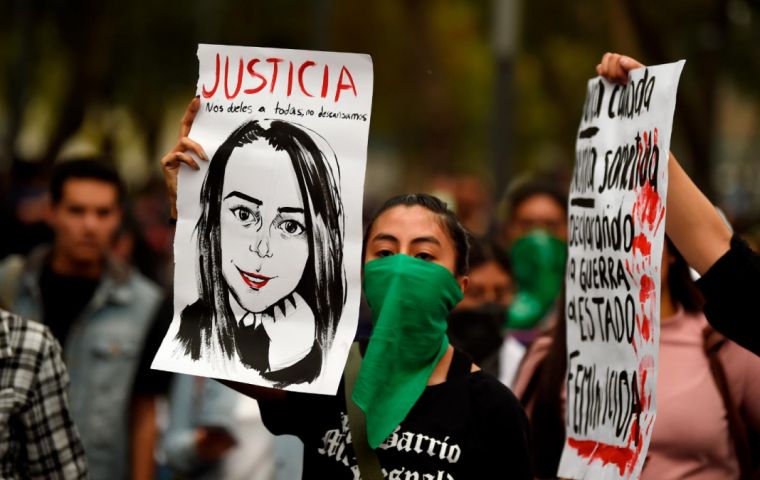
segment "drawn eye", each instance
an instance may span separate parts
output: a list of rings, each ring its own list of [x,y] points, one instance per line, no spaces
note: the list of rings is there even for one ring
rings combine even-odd
[[[289,219],[291,220],[285,220],[279,223],[278,228],[290,236],[299,236],[304,233],[305,227],[299,222],[295,220]]]
[[[246,207],[242,206],[238,206],[231,209],[230,210],[233,214],[241,223],[245,224],[249,224],[253,222],[257,219],[256,214],[250,209]]]

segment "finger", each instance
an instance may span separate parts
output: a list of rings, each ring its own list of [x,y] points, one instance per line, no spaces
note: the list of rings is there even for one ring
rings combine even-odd
[[[630,57],[626,56],[621,56],[620,61],[621,66],[628,71],[638,68],[644,67],[644,65],[638,61]]]
[[[609,58],[609,74],[611,78],[618,82],[623,80],[626,76],[626,74],[620,66],[619,61],[620,55],[612,53]]]
[[[186,164],[195,170],[200,170],[199,165],[188,155],[181,152],[177,152],[173,154],[173,155],[178,163],[175,163],[176,166],[173,168],[177,168],[180,162]]]
[[[188,106],[184,114],[180,124],[179,138],[185,137],[189,134],[192,124],[196,115],[200,108],[200,98],[195,96]]]
[[[202,147],[196,142],[192,140],[188,137],[182,137],[179,142],[178,147],[184,147],[183,149],[184,151],[189,150],[193,151],[200,159],[207,161],[208,157]],[[179,150],[177,147],[175,150]]]
[[[606,77],[609,77],[609,60],[611,55],[612,54],[608,52],[603,55],[601,63],[601,70],[602,70],[601,74]]]
[[[176,157],[174,151],[164,156],[160,161],[163,168],[173,169],[178,167],[180,161]]]

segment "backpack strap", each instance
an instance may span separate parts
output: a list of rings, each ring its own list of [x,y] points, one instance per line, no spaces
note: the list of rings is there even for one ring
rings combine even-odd
[[[352,393],[362,362],[362,356],[359,342],[354,342],[349,351],[348,359],[344,373],[345,398],[353,447],[362,480],[383,480],[384,476],[376,453],[369,445],[367,437],[366,420],[363,410],[352,400]]]
[[[726,343],[728,339],[708,325],[703,331],[704,349],[709,361],[710,369],[723,401],[727,414],[727,418],[730,435],[733,441],[742,479],[749,479],[758,478],[753,476],[752,459],[748,432],[730,392],[725,370],[719,355],[720,350]]]

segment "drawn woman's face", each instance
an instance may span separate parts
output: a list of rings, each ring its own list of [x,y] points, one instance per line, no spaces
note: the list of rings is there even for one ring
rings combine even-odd
[[[261,312],[295,290],[302,276],[309,254],[304,207],[294,169],[287,153],[275,150],[263,140],[234,149],[228,161],[223,186],[220,222],[221,226],[221,242],[222,272],[233,296],[243,308],[251,312]]]

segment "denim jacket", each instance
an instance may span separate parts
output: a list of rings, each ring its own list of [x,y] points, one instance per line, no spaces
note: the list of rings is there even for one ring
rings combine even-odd
[[[64,359],[70,374],[69,399],[71,414],[80,432],[92,479],[118,480],[129,478],[129,415],[132,389],[146,335],[160,305],[162,296],[158,287],[146,278],[113,259],[109,259],[105,272],[92,298],[79,317],[72,325],[64,346]],[[44,248],[33,251],[19,270],[11,266],[20,264],[18,257],[9,257],[0,264],[0,284],[16,283],[17,287],[8,307],[15,313],[27,318],[41,320],[42,306],[39,280],[43,266],[49,254],[49,249]]]

